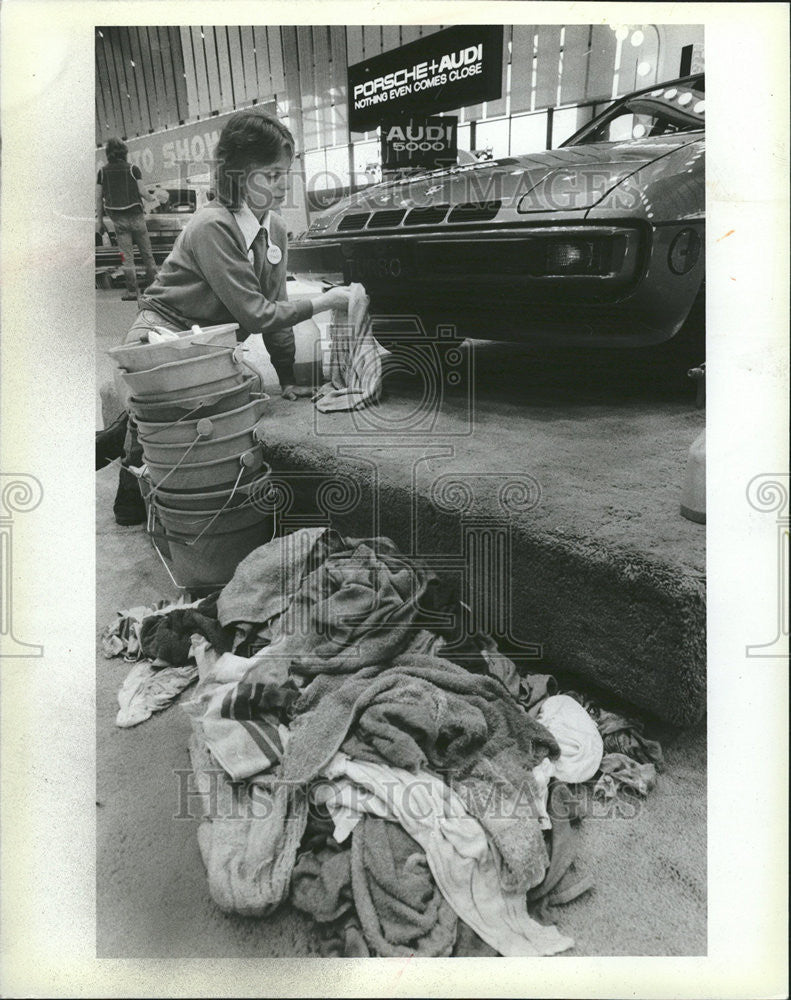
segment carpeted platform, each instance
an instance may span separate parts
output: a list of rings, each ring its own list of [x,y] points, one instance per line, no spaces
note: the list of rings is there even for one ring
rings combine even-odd
[[[294,499],[282,515],[323,513],[348,534],[385,534],[406,550],[434,564],[441,575],[455,580],[483,626],[501,638],[512,654],[539,652],[541,669],[574,673],[675,725],[693,724],[704,715],[706,694],[705,527],[681,518],[678,508],[689,446],[703,426],[703,414],[684,401],[578,402],[565,397],[551,401],[477,400],[474,413],[463,391],[448,392],[435,413],[416,419],[425,403],[419,378],[388,382],[389,394],[378,408],[358,414],[319,414],[308,404],[284,410],[279,400],[272,408],[264,451],[284,495]]]

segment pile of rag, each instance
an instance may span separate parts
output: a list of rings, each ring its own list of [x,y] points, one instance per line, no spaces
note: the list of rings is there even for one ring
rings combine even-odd
[[[119,696],[119,725],[133,725],[173,702],[197,679],[192,695],[180,702],[193,723],[189,752],[204,810],[197,835],[212,898],[224,911],[266,918],[287,901],[316,920],[323,954],[353,956],[451,956],[470,932],[497,954],[516,957],[554,955],[574,946],[554,923],[552,908],[577,898],[594,887],[578,856],[577,827],[585,812],[577,788],[593,786],[595,799],[648,794],[662,765],[661,746],[644,735],[640,722],[609,712],[579,691],[561,693],[553,676],[522,673],[488,636],[462,630],[461,638],[431,626],[462,606],[447,596],[433,574],[385,538],[350,539],[329,528],[307,528],[275,539],[246,556],[224,589],[200,602],[123,611],[104,637],[105,653],[136,660]]]

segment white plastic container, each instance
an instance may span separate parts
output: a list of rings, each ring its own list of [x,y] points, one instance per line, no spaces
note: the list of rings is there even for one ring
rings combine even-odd
[[[681,498],[680,511],[684,517],[698,523],[705,524],[706,520],[705,487],[705,462],[706,458],[705,447],[705,429],[693,442],[690,446],[686,469],[685,480]]]

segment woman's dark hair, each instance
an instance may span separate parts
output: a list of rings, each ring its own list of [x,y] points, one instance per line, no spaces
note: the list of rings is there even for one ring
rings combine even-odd
[[[222,130],[216,150],[216,178],[217,200],[229,208],[241,208],[243,196],[242,177],[249,167],[256,164],[264,165],[273,163],[286,151],[293,159],[295,147],[293,135],[278,118],[262,109],[252,108],[233,115]]]
[[[121,139],[113,137],[108,140],[105,147],[105,152],[109,163],[118,162],[122,162],[127,159],[128,147]]]

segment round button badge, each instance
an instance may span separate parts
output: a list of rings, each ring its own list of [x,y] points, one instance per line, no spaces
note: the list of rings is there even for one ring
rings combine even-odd
[[[270,244],[267,249],[266,256],[269,263],[275,265],[281,262],[282,256],[282,252],[278,246]]]

